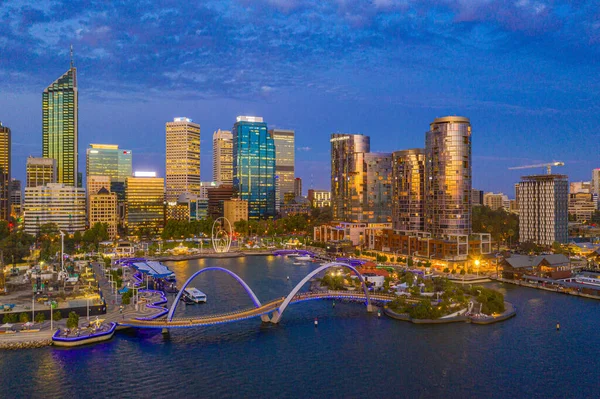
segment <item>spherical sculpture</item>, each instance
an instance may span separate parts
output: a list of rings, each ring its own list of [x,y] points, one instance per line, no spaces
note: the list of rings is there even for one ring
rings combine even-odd
[[[231,244],[233,232],[232,227],[228,219],[223,217],[219,217],[214,221],[212,229],[212,241],[213,247],[216,253],[225,253],[229,252]]]

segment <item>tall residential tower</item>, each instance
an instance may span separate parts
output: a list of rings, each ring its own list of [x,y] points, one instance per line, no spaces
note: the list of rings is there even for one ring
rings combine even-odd
[[[370,152],[370,137],[359,134],[342,134],[336,133],[331,135],[331,202],[334,220],[349,222],[360,222],[364,221],[363,209],[364,193],[364,155]]]
[[[181,194],[188,193],[195,195],[200,195],[200,125],[192,122],[192,120],[184,117],[179,117],[170,122],[166,123],[166,201],[170,203],[175,203]]]
[[[392,190],[394,194],[392,200],[392,216],[393,228],[396,230],[409,231],[424,231],[424,220],[425,198],[424,192],[425,178],[425,158],[424,149],[417,148],[407,150],[397,151],[393,153],[392,169]]]
[[[426,144],[425,153],[426,165],[425,196],[425,229],[435,237],[462,236],[471,234],[471,192],[472,188],[471,171],[471,125],[468,118],[455,116],[449,116],[435,119],[430,125],[430,129],[426,134]]]

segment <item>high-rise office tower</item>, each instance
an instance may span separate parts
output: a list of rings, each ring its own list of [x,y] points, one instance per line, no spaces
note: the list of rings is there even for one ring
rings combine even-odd
[[[426,165],[425,196],[426,203],[425,216],[425,229],[435,237],[466,235],[471,234],[471,192],[472,188],[471,169],[471,125],[468,118],[455,116],[450,116],[435,119],[430,125],[430,129],[426,134],[426,144],[425,153]]]
[[[21,181],[16,179],[11,179],[9,188],[10,204],[10,212],[11,216],[16,217],[20,217],[22,213],[22,192]]]
[[[363,221],[371,223],[387,223],[392,222],[392,153],[366,153],[364,156],[363,209]]]
[[[11,130],[0,122],[0,219],[7,220],[10,215],[10,192],[9,188],[11,176]]]
[[[591,191],[591,193],[600,196],[600,168],[596,168],[592,170]]]
[[[26,165],[26,187],[35,187],[57,182],[57,160],[50,158],[30,157],[27,158]]]
[[[130,232],[134,232],[140,229],[148,229],[154,232],[158,232],[164,227],[165,211],[165,206],[164,179],[156,177],[155,172],[135,172],[133,176],[126,178],[126,224]]]
[[[284,201],[284,197],[286,193],[295,192],[295,134],[294,130],[271,129],[270,133],[274,141],[276,156],[276,208],[278,211],[280,206]],[[297,196],[302,194],[294,194]]]
[[[293,189],[294,195],[295,197],[299,197],[302,196],[302,179],[300,178],[295,178],[293,184],[294,185]]]
[[[34,235],[39,233],[41,225],[51,223],[55,223],[63,232],[71,234],[76,231],[81,231],[85,230],[86,224],[86,197],[84,189],[57,183],[49,183],[45,185],[34,187],[27,187],[25,190],[25,199],[23,207],[24,219],[24,229],[26,233]]]
[[[540,175],[524,176],[516,186],[519,210],[519,242],[531,242],[541,245],[551,246],[553,242],[568,243],[568,215],[569,187],[567,175]]]
[[[166,122],[166,200],[170,203],[176,203],[180,195],[187,192],[196,195],[200,195],[200,125],[192,122],[191,118],[179,117],[170,122]]]
[[[231,131],[227,131],[218,129],[220,130],[213,133],[213,181],[220,182],[231,185],[233,180],[233,148],[232,135]]]
[[[263,219],[275,216],[275,195],[275,147],[273,137],[267,130],[267,126],[262,117],[238,116],[232,130],[233,138],[233,184],[239,199],[248,201],[248,214],[250,219]]]
[[[42,154],[44,158],[51,158],[57,160],[57,182],[70,186],[76,186],[78,174],[78,95],[76,69],[71,61],[70,69],[45,89],[42,95]]]
[[[393,153],[392,167],[392,216],[393,228],[397,230],[410,231],[424,231],[424,225],[425,193],[425,153],[424,149],[417,148],[407,150],[397,151]]]
[[[364,154],[370,152],[370,137],[358,134],[342,134],[336,133],[331,135],[331,202],[334,220],[349,222],[364,222],[363,208],[364,194]]]
[[[106,187],[112,192],[115,192],[119,201],[124,201],[125,197],[125,182],[126,178],[132,175],[132,150],[119,149],[119,145],[107,144],[91,144],[86,151],[86,175],[88,179],[92,176],[106,176],[110,178],[110,187]],[[88,193],[90,192],[88,187]]]

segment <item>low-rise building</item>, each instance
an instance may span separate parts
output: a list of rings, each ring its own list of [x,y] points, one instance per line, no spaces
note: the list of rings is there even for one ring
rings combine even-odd
[[[314,241],[323,242],[335,242],[347,240],[351,241],[354,246],[365,244],[365,229],[370,228],[375,230],[382,229],[391,229],[392,225],[391,223],[362,223],[333,221],[329,224],[314,227],[313,236]]]
[[[529,276],[553,279],[563,279],[571,276],[571,267],[569,258],[562,254],[540,255],[536,256],[520,255],[515,254],[508,258],[503,259],[500,264],[502,268],[502,274],[503,278],[514,280],[520,280],[525,279]]]
[[[311,205],[310,201],[306,198],[301,196],[297,196],[291,201],[283,204],[280,208],[280,212],[283,217],[298,215],[310,215],[311,211]]]
[[[229,220],[232,225],[238,221],[248,221],[248,202],[244,200],[233,198],[235,199],[225,200],[223,201],[224,217]]]
[[[592,216],[597,209],[597,201],[594,201],[593,194],[587,193],[579,192],[569,194],[569,198],[568,211],[570,216],[575,218],[575,221],[580,222],[590,221],[592,218]]]

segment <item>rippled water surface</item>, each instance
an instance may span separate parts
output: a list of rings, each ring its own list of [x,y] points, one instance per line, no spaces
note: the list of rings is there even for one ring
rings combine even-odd
[[[600,397],[600,302],[512,286],[502,286],[508,300],[518,307],[517,317],[496,325],[480,326],[465,324],[418,326],[366,313],[362,305],[337,303],[334,309],[329,301],[304,302],[288,307],[279,325],[264,325],[257,319],[201,329],[174,330],[168,336],[153,330],[119,333],[111,342],[75,349],[49,348],[0,352],[0,397],[163,397],[167,395],[182,397],[293,397],[304,398],[327,397],[351,398],[356,397],[505,397],[519,398],[536,397]],[[181,281],[201,267],[222,265],[240,275],[264,302],[287,294],[315,265],[298,266],[283,258],[250,257],[238,259],[200,260],[170,263]],[[230,276],[207,271],[192,284],[208,294],[208,304],[180,307],[178,315],[219,313],[252,306],[247,294]],[[315,317],[319,318],[318,329],[312,324]],[[561,325],[561,331],[554,330],[557,320]]]

